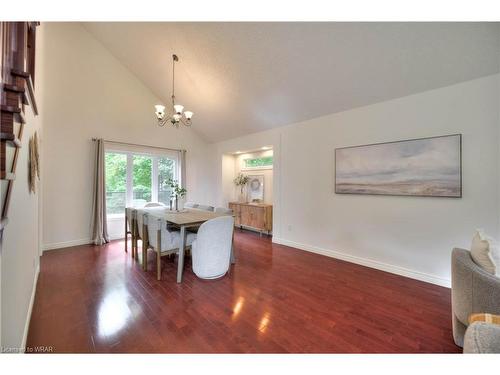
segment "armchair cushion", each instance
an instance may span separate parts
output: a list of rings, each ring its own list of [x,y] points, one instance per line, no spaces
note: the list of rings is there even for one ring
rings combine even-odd
[[[492,324],[481,322],[473,322],[466,330],[464,342],[464,353],[500,353],[500,325]]]
[[[482,230],[476,230],[471,245],[471,256],[475,263],[487,272],[500,278],[500,251],[495,241],[491,238],[485,235]]]

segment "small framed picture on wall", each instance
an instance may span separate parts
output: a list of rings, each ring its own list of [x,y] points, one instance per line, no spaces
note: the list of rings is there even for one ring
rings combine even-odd
[[[264,175],[249,175],[249,181],[247,185],[248,187],[248,200],[251,202],[262,202],[264,199]]]

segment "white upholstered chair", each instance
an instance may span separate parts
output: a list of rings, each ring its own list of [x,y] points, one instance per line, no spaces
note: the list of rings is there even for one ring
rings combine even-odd
[[[180,244],[180,235],[179,231],[169,230],[166,221],[152,215],[144,214],[143,219],[144,227],[147,237],[145,241],[143,241],[143,269],[147,270],[147,249],[150,248],[156,252],[157,260],[157,279],[161,281],[161,256],[163,256],[178,253]],[[193,233],[187,233],[186,236],[185,246],[189,248],[197,236]]]
[[[164,204],[160,202],[149,202],[144,205],[144,208],[157,207],[166,207],[165,204]]]
[[[198,204],[190,202],[186,202],[184,205],[184,208],[197,208],[198,206]]]
[[[222,216],[210,220],[202,224],[199,229],[196,239],[192,244],[192,249],[191,247],[193,271],[198,277],[205,279],[213,279],[221,277],[225,275],[229,268],[231,258],[234,221],[233,216]]]
[[[233,214],[233,210],[229,208],[221,207],[216,207],[214,211],[217,213],[224,214],[232,215]]]
[[[195,209],[207,211],[212,211],[212,212],[214,211],[214,207],[213,206],[205,205],[199,205],[201,204],[197,205],[197,207],[195,207]]]

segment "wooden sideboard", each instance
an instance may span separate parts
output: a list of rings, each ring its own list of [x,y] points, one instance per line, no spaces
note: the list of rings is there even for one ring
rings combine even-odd
[[[235,217],[235,226],[244,227],[248,227],[258,230],[262,236],[262,232],[267,232],[268,235],[272,230],[272,205],[260,203],[251,203],[229,202],[229,208],[233,210]]]

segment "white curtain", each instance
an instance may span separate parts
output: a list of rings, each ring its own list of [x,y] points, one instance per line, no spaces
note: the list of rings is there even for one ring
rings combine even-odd
[[[92,240],[95,245],[101,245],[109,242],[109,238],[107,230],[106,205],[105,176],[105,162],[104,139],[98,139],[94,142],[95,144],[94,173],[93,188],[92,219]]]

